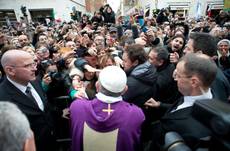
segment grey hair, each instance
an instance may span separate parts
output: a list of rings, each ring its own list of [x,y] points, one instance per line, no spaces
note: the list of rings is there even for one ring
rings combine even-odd
[[[1,59],[1,64],[3,68],[7,65],[10,60],[10,56],[5,53],[5,55],[4,53]]]
[[[8,65],[11,64],[12,64],[12,63],[15,59],[16,58],[21,57],[19,56],[31,55],[27,52],[22,50],[18,50],[14,49],[13,50],[9,50],[5,52],[2,56],[1,60],[1,64],[3,67],[3,68]]]
[[[110,91],[103,87],[101,83],[100,82],[99,80],[100,90],[99,91],[105,95],[107,96],[118,97],[122,95],[122,92],[116,93]]]
[[[2,151],[21,151],[23,150],[25,141],[29,138],[32,137],[31,128],[30,130],[30,125],[25,115],[19,110],[17,106],[12,103],[8,102],[0,102],[0,149]]]
[[[190,53],[188,54],[187,54],[183,57],[182,57],[180,61],[184,61],[185,65],[184,63],[185,72],[186,74],[191,76],[193,75],[197,75],[201,81],[204,87],[210,87],[212,83],[216,77],[217,71],[217,67],[214,61],[210,59],[207,55],[202,54],[198,54]]]

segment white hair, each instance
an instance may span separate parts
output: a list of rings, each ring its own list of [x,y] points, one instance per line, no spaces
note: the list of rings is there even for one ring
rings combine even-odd
[[[29,123],[25,115],[19,110],[17,106],[12,103],[8,102],[0,102],[0,149],[2,151],[21,151],[23,150],[25,141],[29,138],[33,136],[32,135]]]
[[[219,41],[217,45],[218,46],[222,43],[227,43],[228,46],[230,46],[230,41],[227,39],[223,39]]]
[[[28,52],[21,50],[10,50],[6,51],[3,55],[1,59],[1,64],[3,67],[3,68],[7,65],[9,64],[17,58],[21,56],[30,55]]]

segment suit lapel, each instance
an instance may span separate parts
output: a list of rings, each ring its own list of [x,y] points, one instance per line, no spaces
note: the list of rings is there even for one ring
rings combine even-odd
[[[47,104],[47,99],[42,89],[41,90],[41,86],[40,86],[38,81],[36,80],[31,82],[30,82],[35,89],[38,94],[40,97],[45,107],[46,102]]]
[[[189,107],[175,111],[171,113],[172,112],[169,112],[162,117],[162,119],[168,119],[166,120],[170,119],[175,120],[179,120],[187,118],[191,115],[192,109],[192,107]]]
[[[184,97],[183,96],[181,97],[168,109],[166,113],[167,114],[171,113],[171,111],[177,108],[179,104],[181,104],[182,101],[183,103]]]
[[[41,110],[37,107],[39,106],[32,100],[17,88],[10,82],[6,79],[5,80],[4,86],[5,88],[7,93],[9,93],[9,95],[14,102],[18,104],[32,108],[37,110]]]

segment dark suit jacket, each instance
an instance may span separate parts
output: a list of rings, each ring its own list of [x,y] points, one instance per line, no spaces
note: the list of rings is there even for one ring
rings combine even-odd
[[[175,65],[170,63],[169,61],[165,61],[163,65],[159,67],[157,67],[157,79],[156,84],[157,82],[157,87],[156,98],[153,98],[161,102],[166,103],[174,103],[174,101],[178,99],[181,96],[179,92],[177,87],[177,83],[173,78],[173,72],[175,69]]]
[[[227,79],[223,73],[220,69],[221,68],[218,68],[216,77],[211,86],[211,90],[214,97],[215,98],[222,101],[227,102],[228,102],[228,98],[230,95],[230,85]]]
[[[44,111],[40,110],[37,104],[18,89],[11,83],[5,78],[3,82],[1,83],[0,88],[0,101],[9,101],[17,105],[22,112],[26,115],[30,123],[31,128],[33,131],[35,136],[35,140],[37,151],[49,151],[53,150],[52,147],[54,143],[54,134],[53,121],[50,113],[50,109],[45,95],[42,90],[40,85],[38,81],[31,82],[31,83],[41,98],[43,102],[44,106]]]
[[[171,113],[174,107],[178,106],[178,103],[176,103],[171,107],[169,108],[165,114],[161,119],[161,120],[153,125],[153,144],[152,148],[153,150],[159,147],[160,146],[158,145],[163,146],[164,142],[164,138],[166,133],[172,131],[174,131],[181,135],[185,141],[185,142],[190,148],[194,149],[198,146],[200,142],[200,138],[206,137],[211,135],[211,132],[199,122],[195,119],[192,116],[192,107],[189,107],[175,111]],[[182,101],[180,100],[184,98],[182,97],[181,97],[177,102]]]

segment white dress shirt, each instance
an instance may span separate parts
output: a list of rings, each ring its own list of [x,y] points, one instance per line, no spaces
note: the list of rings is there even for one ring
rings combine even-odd
[[[96,94],[97,99],[98,99],[105,103],[113,103],[117,102],[122,101],[122,97],[121,96],[117,97],[107,96],[102,93],[101,94],[100,92]]]
[[[17,88],[26,95],[27,95],[26,92],[27,87],[30,87],[31,88],[31,92],[34,98],[37,103],[38,107],[43,111],[44,111],[44,105],[39,95],[31,84],[29,82],[27,86],[22,85],[12,80],[8,77],[6,78]]]
[[[201,95],[197,96],[184,96],[184,102],[176,108],[177,109],[171,112],[173,112],[178,110],[181,109],[193,106],[193,104],[194,104],[196,100],[203,99],[211,99],[213,97],[211,91],[210,87],[208,90],[208,91]]]

